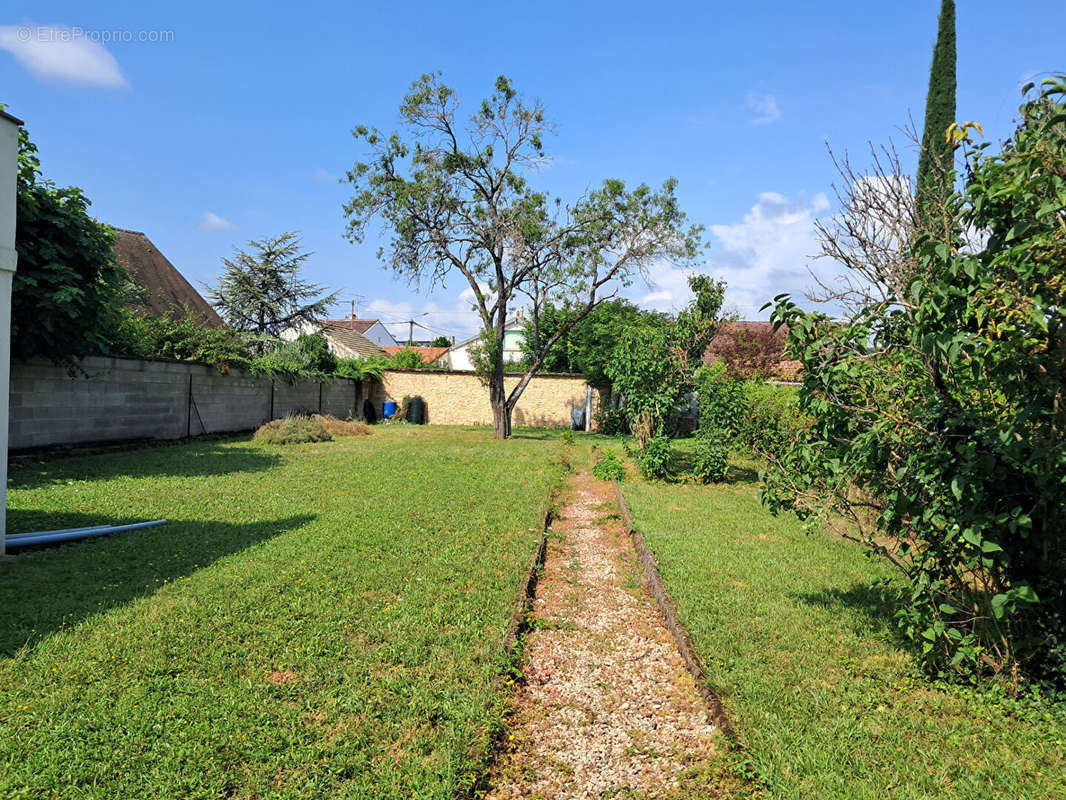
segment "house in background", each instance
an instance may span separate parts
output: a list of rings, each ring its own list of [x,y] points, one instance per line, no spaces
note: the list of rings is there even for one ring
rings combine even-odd
[[[339,320],[329,320],[324,324],[338,328],[347,328],[355,331],[372,342],[383,347],[388,346],[396,346],[400,344],[387,329],[379,319],[358,319],[350,315],[346,318]]]
[[[129,304],[132,311],[161,316],[171,313],[183,318],[188,310],[202,327],[223,328],[225,324],[219,315],[150,240],[144,233],[115,227],[116,234],[115,253],[118,261],[126,270],[140,291],[140,297]]]
[[[380,357],[387,355],[383,347],[372,341],[349,324],[348,320],[338,321],[312,322],[304,321],[281,332],[279,337],[286,341],[292,341],[302,335],[321,334],[327,341],[330,352],[341,358],[357,358]]]
[[[788,382],[796,381],[801,362],[786,359],[785,349],[788,332],[788,326],[782,326],[775,331],[771,321],[735,321],[724,324],[709,344],[702,358],[704,365],[720,361],[724,363],[729,374],[744,378],[756,376]]]
[[[446,350],[439,363],[447,369],[472,371],[474,367],[472,348],[480,342],[482,337],[480,333],[475,336],[454,345]],[[503,359],[505,364],[519,361],[523,358],[522,346],[524,342],[524,331],[525,323],[517,317],[504,326]]]
[[[424,364],[429,365],[439,365],[442,358],[448,353],[448,348],[444,347],[430,347],[414,345],[410,346],[385,346],[383,349],[390,358],[403,350],[408,350],[416,352],[421,357]]]

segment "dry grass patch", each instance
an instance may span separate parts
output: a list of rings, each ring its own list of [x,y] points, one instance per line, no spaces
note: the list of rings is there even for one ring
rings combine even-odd
[[[330,441],[333,437],[323,424],[311,418],[295,415],[267,422],[255,431],[253,440],[281,445]]]
[[[333,436],[337,437],[350,436],[365,436],[371,434],[371,429],[368,425],[353,419],[343,420],[331,415],[313,414],[311,420],[319,424]]]

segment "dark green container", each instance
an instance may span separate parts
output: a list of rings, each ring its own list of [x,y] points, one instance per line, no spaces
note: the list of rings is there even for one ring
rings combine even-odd
[[[425,424],[426,411],[425,402],[421,396],[415,396],[411,398],[408,410],[408,421],[412,424]]]

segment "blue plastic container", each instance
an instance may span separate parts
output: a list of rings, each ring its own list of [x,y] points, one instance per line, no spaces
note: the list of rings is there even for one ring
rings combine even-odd
[[[384,419],[391,419],[396,414],[398,407],[397,402],[393,401],[385,401],[383,405],[383,415]]]

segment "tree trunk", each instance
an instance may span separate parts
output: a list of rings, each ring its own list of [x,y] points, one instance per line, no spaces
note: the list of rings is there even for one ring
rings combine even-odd
[[[511,409],[508,405],[503,382],[502,369],[497,383],[495,374],[490,385],[490,402],[493,414],[493,431],[495,439],[505,439],[511,436]]]
[[[503,350],[504,330],[503,313],[501,313],[495,328],[496,345],[494,349],[494,360],[493,369],[490,379],[490,402],[493,413],[493,431],[495,439],[505,439],[511,436],[511,409],[508,405],[504,381],[504,371]]]

